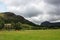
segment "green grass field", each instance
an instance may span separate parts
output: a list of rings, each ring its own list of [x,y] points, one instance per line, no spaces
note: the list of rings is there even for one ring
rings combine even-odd
[[[0,40],[60,40],[60,30],[25,30],[23,31],[0,31]]]

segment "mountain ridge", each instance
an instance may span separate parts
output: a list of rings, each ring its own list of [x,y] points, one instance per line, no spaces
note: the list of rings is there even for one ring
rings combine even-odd
[[[51,28],[55,28],[53,29],[57,28],[60,28],[60,22],[56,22],[52,23],[48,21],[44,21],[46,22],[42,22],[41,25],[41,26]]]
[[[11,29],[22,29],[20,28],[25,29],[35,29],[33,30],[38,29],[59,29],[60,27],[60,22],[52,23],[48,21],[42,22],[41,25],[38,25],[24,18],[23,16],[17,15],[15,13],[9,12],[3,12],[1,13],[0,14],[0,29],[4,28],[5,26],[6,30],[8,28],[9,29],[13,28]],[[9,26],[9,24],[10,24],[10,25]],[[7,28],[6,29],[6,27],[7,27]]]
[[[22,16],[21,15],[17,15],[11,12],[4,12],[0,13],[0,18],[2,14],[2,18],[4,19],[12,19],[10,20],[14,19],[22,23],[26,23],[27,24],[36,26],[37,25],[32,22],[26,19]],[[6,18],[4,18],[4,17],[5,17]]]

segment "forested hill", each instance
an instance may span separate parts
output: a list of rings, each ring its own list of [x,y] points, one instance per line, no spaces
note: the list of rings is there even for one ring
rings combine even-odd
[[[42,22],[41,25],[43,27],[49,29],[59,29],[60,27],[60,22],[56,22],[52,23],[48,21],[44,21],[46,22]]]
[[[0,14],[0,24],[12,24],[15,23],[13,24],[20,23],[20,25],[24,26],[28,26],[29,28],[29,26],[34,27],[40,26],[35,24],[34,23],[29,21],[30,20],[27,20],[23,17],[19,15],[14,14],[16,13],[8,12],[3,12],[1,13]],[[1,26],[2,25],[0,25],[0,26]]]
[[[35,24],[34,23],[29,21],[23,17],[19,15],[17,15],[11,12],[3,12],[5,13],[0,13],[0,19],[4,19],[5,21],[5,23],[9,23],[14,22],[15,23],[20,22],[24,24],[27,24],[35,26],[37,25]]]

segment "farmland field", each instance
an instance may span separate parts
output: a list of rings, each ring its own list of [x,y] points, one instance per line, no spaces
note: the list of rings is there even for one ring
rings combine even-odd
[[[28,30],[16,31],[0,31],[0,40],[60,40],[60,29],[56,30]]]

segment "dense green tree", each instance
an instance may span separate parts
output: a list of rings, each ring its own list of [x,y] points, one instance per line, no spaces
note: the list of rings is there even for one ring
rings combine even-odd
[[[21,30],[22,29],[21,24],[20,22],[16,23],[15,24],[15,30]]]
[[[3,29],[4,27],[4,22],[1,18],[0,20],[0,29]]]

